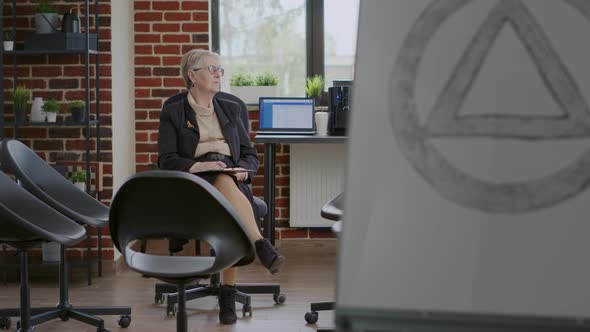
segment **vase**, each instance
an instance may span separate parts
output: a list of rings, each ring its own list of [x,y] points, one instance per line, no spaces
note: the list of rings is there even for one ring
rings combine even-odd
[[[31,122],[45,122],[46,117],[45,112],[42,112],[42,108],[44,104],[42,97],[35,97],[31,108]]]

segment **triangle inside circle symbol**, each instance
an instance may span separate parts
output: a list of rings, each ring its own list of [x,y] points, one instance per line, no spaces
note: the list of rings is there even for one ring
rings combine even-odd
[[[521,0],[501,0],[492,10],[467,47],[437,100],[427,120],[426,127],[429,137],[471,137],[475,136],[522,139],[547,139],[585,137],[590,136],[590,110],[576,82],[551,44],[542,27]],[[497,39],[505,27],[511,27],[529,56],[541,79],[549,96],[559,108],[561,114],[551,115],[529,115],[522,112],[483,114],[470,114],[466,112],[459,113]]]

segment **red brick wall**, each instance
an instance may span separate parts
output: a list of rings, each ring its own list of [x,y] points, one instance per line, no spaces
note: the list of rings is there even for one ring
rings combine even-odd
[[[18,85],[23,85],[31,89],[33,97],[53,98],[62,104],[62,110],[67,110],[67,103],[73,100],[85,98],[85,55],[44,55],[39,56],[17,56]],[[104,163],[104,190],[101,196],[109,200],[112,194],[111,101],[111,40],[110,18],[111,8],[109,0],[100,0],[99,13],[100,32],[99,36],[101,139],[101,159]],[[50,163],[58,162],[65,163],[74,161],[79,162],[84,161],[86,132],[82,127],[57,127],[49,125],[44,127],[23,127],[18,129],[18,138],[32,148],[42,157]],[[16,8],[16,49],[23,49],[24,34],[34,30],[34,11],[38,1],[28,0],[18,0]],[[11,93],[14,85],[12,80],[13,70],[11,55],[5,55],[3,61],[5,110],[5,120],[12,121]],[[12,29],[12,1],[4,1],[3,15],[5,32]],[[84,5],[84,1],[50,1],[57,7],[59,16],[77,4]],[[107,229],[103,229],[103,234],[108,234],[103,239],[104,250],[102,255],[106,259],[113,259],[114,251]],[[86,255],[85,242],[68,251],[70,256]],[[94,99],[95,73],[93,64],[91,70],[91,100]],[[5,137],[12,137],[12,128],[5,128]],[[95,245],[97,241],[96,230],[92,230],[93,237],[91,241]],[[90,113],[95,114],[95,104],[91,102]],[[94,31],[94,17],[90,21],[91,30]],[[96,142],[93,138],[91,148],[95,150]],[[90,136],[95,137],[96,131],[91,129]],[[68,115],[64,113],[58,115],[58,119]],[[94,6],[92,5],[89,12],[94,13]],[[96,159],[96,154],[92,152],[92,160]],[[82,28],[86,22],[82,17]],[[94,55],[90,61],[94,64]],[[97,254],[97,250],[93,250],[93,255]]]
[[[209,49],[209,0],[178,0],[174,1],[134,0],[135,52],[135,79],[136,153],[137,171],[149,170],[157,166],[157,145],[159,113],[164,100],[184,89],[184,84],[179,68],[182,55],[193,48]],[[288,229],[289,209],[289,145],[277,146],[276,179],[276,204],[277,238],[298,238],[331,237],[331,231],[300,229]],[[256,146],[261,164],[258,174],[253,181],[255,195],[263,197],[263,145],[257,144]],[[253,141],[258,125],[258,110],[252,110],[249,115],[251,128],[251,138]]]
[[[184,87],[184,83],[181,77],[179,67],[182,55],[193,48],[208,48],[208,13],[209,5],[208,1],[144,1],[134,0],[135,59],[135,87],[136,149],[136,170],[140,171],[152,169],[157,162],[157,142],[159,115],[163,101],[167,98],[181,91]]]

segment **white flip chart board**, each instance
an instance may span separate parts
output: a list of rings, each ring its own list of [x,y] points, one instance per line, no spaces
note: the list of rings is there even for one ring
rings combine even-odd
[[[585,39],[590,33],[590,0],[384,0],[361,1],[349,149],[345,207],[338,276],[338,307],[395,310],[422,310],[494,314],[590,317],[590,190],[590,43]]]

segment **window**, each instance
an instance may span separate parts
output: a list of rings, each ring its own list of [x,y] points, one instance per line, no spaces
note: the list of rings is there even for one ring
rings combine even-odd
[[[226,78],[222,86],[223,90],[228,91],[229,81],[232,75],[239,72],[255,74],[270,72],[279,76],[279,86],[281,95],[287,96],[304,95],[304,88],[306,62],[305,13],[305,0],[219,0],[219,49],[226,71]]]
[[[332,80],[353,80],[354,68],[356,49],[358,18],[359,6],[359,0],[324,0],[324,66],[325,84],[326,88],[332,86]]]
[[[317,74],[325,75],[326,88],[332,86],[332,80],[353,80],[359,0],[211,0],[213,49],[221,54],[226,71],[226,77],[222,85],[224,91],[229,91],[229,81],[232,74],[239,72],[259,73],[269,71],[279,76],[280,93],[284,96],[304,96],[305,77]]]

